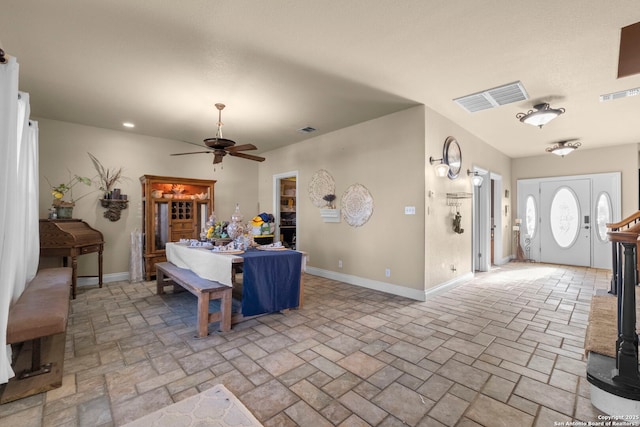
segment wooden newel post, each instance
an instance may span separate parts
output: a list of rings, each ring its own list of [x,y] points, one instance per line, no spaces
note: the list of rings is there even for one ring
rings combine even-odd
[[[620,322],[617,355],[617,374],[613,376],[612,381],[636,387],[640,386],[640,374],[638,370],[638,339],[635,328],[636,322],[636,308],[635,287],[637,283],[637,254],[638,234],[632,233],[616,232],[618,233],[610,233],[610,238],[619,242],[624,246],[624,257],[623,280],[621,291],[618,295],[620,313],[618,317]]]
[[[621,251],[621,247],[620,243],[616,242],[612,242],[612,272],[611,285],[609,293],[613,295],[617,295],[619,290],[619,280],[621,276],[622,272]]]

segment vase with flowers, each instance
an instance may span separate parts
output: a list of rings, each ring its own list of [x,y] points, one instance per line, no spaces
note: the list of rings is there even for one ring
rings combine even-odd
[[[118,199],[120,197],[113,197],[113,192],[117,190],[118,195],[120,190],[113,188],[117,183],[124,179],[123,174],[123,168],[105,168],[102,164],[95,156],[90,153],[87,153],[91,160],[96,171],[97,171],[98,175],[96,179],[96,185],[104,194],[104,199],[109,199],[114,198]]]
[[[77,198],[74,198],[73,189],[76,185],[81,184],[88,186],[91,186],[92,182],[90,178],[73,175],[73,177],[69,171],[70,178],[68,181],[54,186],[47,180],[51,188],[51,193],[53,197],[53,201],[52,204],[56,212],[57,218],[64,219],[68,219],[72,218],[72,212],[76,202],[91,193],[87,193]]]

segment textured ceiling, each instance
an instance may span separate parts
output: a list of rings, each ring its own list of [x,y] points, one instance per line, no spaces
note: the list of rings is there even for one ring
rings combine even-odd
[[[640,74],[616,79],[621,27],[640,21],[640,6],[637,0],[502,1],[450,0],[269,0],[188,0],[100,0],[0,0],[0,45],[20,62],[20,89],[31,93],[32,116],[122,130],[124,120],[137,124],[133,132],[199,144],[214,135],[217,118],[216,102],[224,102],[224,135],[240,144],[252,143],[259,147],[258,153],[423,103],[511,157],[543,154],[549,143],[579,137],[584,149],[639,142],[640,96],[600,103],[598,95],[640,87]],[[454,98],[520,80],[530,96],[528,100],[470,114],[453,102]],[[541,129],[522,124],[514,116],[540,102],[567,109],[565,114]],[[310,136],[296,130],[308,125],[319,130]]]

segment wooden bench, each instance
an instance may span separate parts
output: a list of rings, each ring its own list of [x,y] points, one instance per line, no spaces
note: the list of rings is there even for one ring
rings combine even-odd
[[[2,391],[1,404],[56,388],[62,386],[62,370],[64,358],[66,331],[69,309],[69,300],[73,273],[71,268],[62,268],[49,268],[40,270],[32,281],[28,283],[20,297],[10,306],[7,325],[6,340],[7,344],[12,344],[16,351],[13,368],[17,376],[10,379]]]
[[[199,339],[208,335],[208,323],[219,322],[219,330],[225,332],[231,330],[232,292],[233,288],[214,281],[201,278],[190,270],[186,269],[180,268],[169,262],[164,262],[155,264],[157,280],[157,292],[159,295],[164,294],[164,288],[171,285],[175,286],[177,284],[197,297],[198,301],[197,316],[197,330]],[[220,311],[209,313],[209,301],[220,299]]]

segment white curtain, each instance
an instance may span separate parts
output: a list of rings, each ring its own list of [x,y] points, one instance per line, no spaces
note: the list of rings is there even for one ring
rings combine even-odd
[[[6,333],[9,308],[22,292],[26,283],[35,275],[38,265],[39,239],[38,222],[38,136],[37,123],[29,124],[29,94],[19,94],[18,89],[19,66],[14,58],[10,57],[6,64],[0,64],[0,194],[15,194],[15,197],[0,197],[0,383],[6,383],[14,374],[11,365],[11,348],[6,342]]]
[[[39,197],[38,131],[38,122],[29,120],[30,113],[29,94],[20,91],[18,102],[18,168],[17,173],[18,179],[17,194],[22,195],[16,231],[16,238],[21,242],[13,247],[18,250],[20,255],[16,266],[17,278],[12,298],[14,302],[22,293],[26,284],[33,279],[37,272],[39,260]]]

